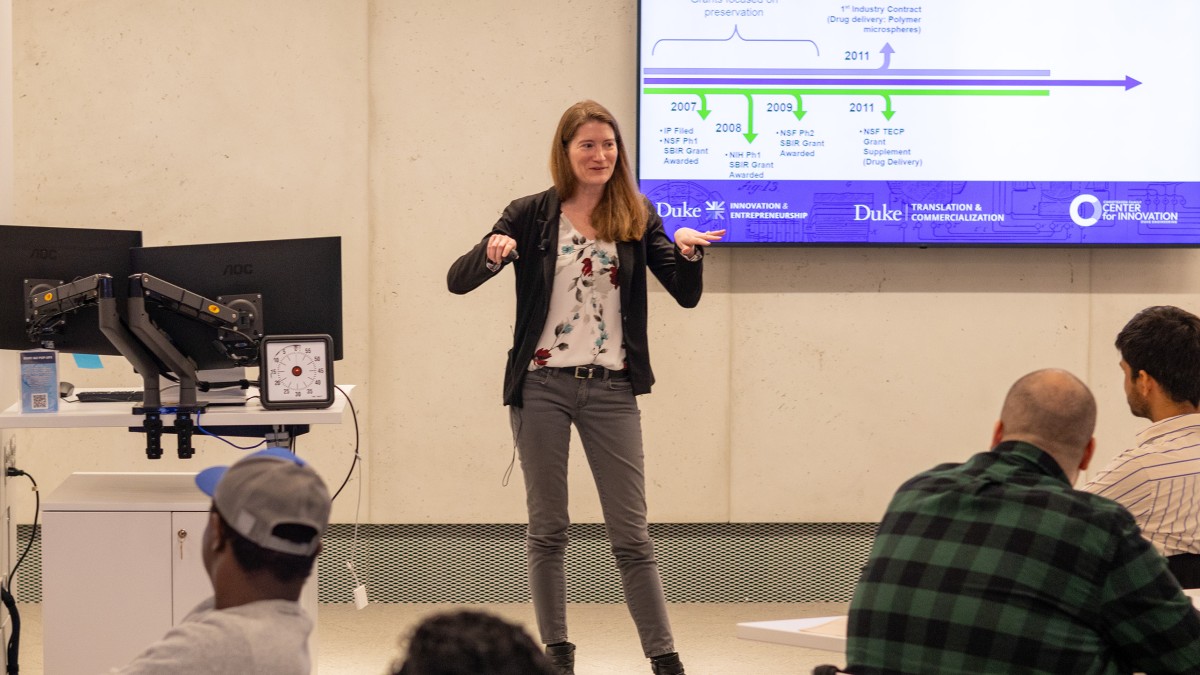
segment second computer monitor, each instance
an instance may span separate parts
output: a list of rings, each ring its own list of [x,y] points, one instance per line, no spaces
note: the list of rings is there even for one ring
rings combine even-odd
[[[264,335],[327,334],[333,338],[335,360],[343,357],[340,237],[309,238],[134,248],[132,252],[132,272],[149,274],[212,300],[231,295],[260,294]],[[233,367],[240,365],[231,361],[218,346],[214,328],[171,312],[150,310],[152,319],[171,339],[182,353],[194,360],[198,368],[207,370]]]
[[[60,317],[53,333],[34,339],[28,336],[25,311],[28,302],[26,281],[33,279],[70,282],[98,274],[111,274],[122,315],[130,271],[130,249],[142,245],[142,234],[138,231],[80,228],[0,225],[0,349],[19,350],[38,348],[43,342],[63,352],[114,355],[120,353],[100,331],[95,306],[86,306]]]

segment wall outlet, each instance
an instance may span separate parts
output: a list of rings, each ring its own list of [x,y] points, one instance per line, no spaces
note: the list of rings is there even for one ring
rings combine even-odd
[[[4,449],[4,469],[15,468],[16,466],[16,442],[15,437],[10,437]]]

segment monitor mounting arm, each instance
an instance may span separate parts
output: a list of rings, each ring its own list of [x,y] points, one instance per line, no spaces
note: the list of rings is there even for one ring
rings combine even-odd
[[[159,366],[121,321],[117,310],[112,277],[108,274],[97,274],[67,283],[58,280],[32,279],[25,281],[26,299],[25,316],[29,337],[44,347],[53,349],[55,337],[66,323],[66,315],[88,306],[98,305],[99,329],[143,378],[144,402],[147,406],[159,407]]]
[[[221,346],[233,361],[250,365],[257,358],[258,346],[262,336],[262,313],[259,306],[260,298],[254,295],[228,296],[217,301],[206,298],[157,277],[145,273],[130,275],[129,310],[130,329],[168,369],[180,379],[180,405],[196,406],[197,377],[195,363],[175,346],[167,334],[154,323],[147,310],[148,304],[217,328]]]
[[[149,459],[161,458],[161,437],[163,425],[160,416],[161,401],[159,364],[120,319],[111,274],[97,274],[68,283],[59,280],[39,279],[26,280],[25,286],[27,331],[31,339],[48,348],[53,348],[54,337],[66,323],[65,315],[88,306],[97,305],[100,330],[114,347],[132,364],[143,380],[143,404],[134,409],[135,414],[145,414],[144,427],[147,441],[146,452]]]
[[[205,405],[196,401],[197,375],[194,361],[183,353],[173,344],[168,335],[155,324],[147,310],[147,303],[217,328],[222,346],[234,361],[252,362],[261,338],[261,313],[257,305],[257,297],[238,296],[228,305],[208,299],[159,278],[144,273],[131,275],[128,303],[130,330],[179,380],[179,403],[175,411],[175,428],[178,439],[178,452],[181,459],[192,456],[191,438],[195,424],[191,414],[204,411]]]
[[[26,331],[31,341],[37,343],[43,348],[54,349],[56,340],[67,323],[66,316],[80,309],[97,304],[100,284],[105,280],[111,284],[112,276],[107,274],[97,274],[67,283],[59,279],[24,279],[24,286]]]

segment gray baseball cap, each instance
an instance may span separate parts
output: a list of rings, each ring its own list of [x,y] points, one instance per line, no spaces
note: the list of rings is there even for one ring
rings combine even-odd
[[[309,556],[316,553],[328,524],[332,501],[324,482],[311,466],[284,448],[269,448],[244,457],[231,466],[212,467],[199,472],[195,479],[197,486],[213,499],[214,507],[234,530],[250,541],[265,549],[292,555]],[[298,542],[278,535],[276,528],[282,525],[297,525],[311,527],[316,533],[311,540]]]

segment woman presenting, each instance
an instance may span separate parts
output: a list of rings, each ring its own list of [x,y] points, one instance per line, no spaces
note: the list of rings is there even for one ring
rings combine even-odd
[[[452,265],[447,277],[450,292],[465,294],[498,274],[511,261],[515,270],[517,299],[514,337],[504,378],[504,394],[524,477],[528,513],[527,548],[531,591],[541,638],[560,673],[573,675],[575,646],[567,640],[564,559],[569,522],[567,469],[571,424],[576,426],[592,471],[627,603],[655,675],[681,675],[685,672],[674,646],[661,581],[648,531],[640,413],[634,396],[649,392],[654,381],[647,345],[647,268],[682,306],[695,307],[702,293],[702,248],[723,237],[724,230],[702,232],[680,227],[672,244],[659,218],[636,188],[615,118],[600,104],[585,100],[564,111],[552,141],[550,163],[554,188],[512,201],[484,239]]]

